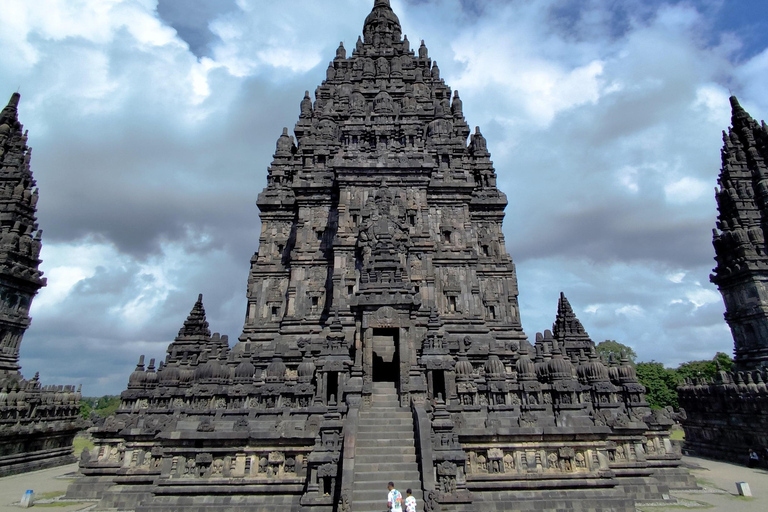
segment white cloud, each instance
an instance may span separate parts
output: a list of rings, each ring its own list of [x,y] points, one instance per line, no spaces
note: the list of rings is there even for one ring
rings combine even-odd
[[[674,204],[686,204],[697,200],[703,197],[710,189],[709,184],[697,179],[687,176],[664,186],[664,191],[667,201]]]
[[[667,279],[671,282],[677,284],[682,283],[687,273],[688,272],[682,271],[681,272],[677,272],[670,274],[667,275]]]

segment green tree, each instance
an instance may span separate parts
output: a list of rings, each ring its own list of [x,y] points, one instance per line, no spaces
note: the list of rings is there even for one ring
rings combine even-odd
[[[721,370],[728,371],[732,370],[734,362],[726,353],[719,352],[710,360],[689,361],[681,364],[677,369],[678,378],[682,381],[687,378],[704,378],[709,380],[713,380],[717,377],[718,363]]]
[[[597,354],[609,362],[611,355],[618,361],[622,356],[626,355],[629,360],[631,365],[635,367],[637,355],[634,350],[630,347],[614,340],[606,340],[596,345]]]
[[[90,418],[92,412],[94,412],[103,418],[114,414],[119,407],[120,403],[120,397],[118,396],[107,395],[100,397],[84,397],[81,399],[80,412],[80,416],[86,419]]]
[[[663,408],[669,406],[676,408],[678,407],[677,393],[676,389],[680,379],[676,370],[665,368],[663,363],[653,362],[641,362],[636,365],[636,372],[639,380],[646,388],[646,399],[650,406],[655,409]]]
[[[90,401],[86,399],[81,399],[80,406],[80,416],[84,419],[89,419],[93,408]]]
[[[119,396],[115,396],[107,395],[99,398],[95,408],[96,413],[102,417],[106,417],[111,415],[115,413],[119,407],[121,401]]]

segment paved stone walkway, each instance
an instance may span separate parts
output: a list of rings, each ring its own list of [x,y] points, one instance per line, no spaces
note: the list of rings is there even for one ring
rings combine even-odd
[[[683,457],[684,462],[689,465],[702,490],[694,492],[673,492],[672,495],[680,500],[680,504],[674,507],[666,506],[640,506],[637,511],[644,512],[678,511],[690,508],[694,510],[705,510],[709,512],[764,512],[768,510],[768,472],[764,469],[750,469],[745,466],[694,457]],[[745,481],[750,486],[753,497],[749,498],[738,496],[736,482]]]
[[[79,511],[93,506],[93,502],[85,503],[76,503],[66,506],[61,502],[46,504],[45,502],[58,497],[63,496],[71,479],[65,476],[77,471],[77,464],[68,465],[22,474],[9,476],[0,478],[0,512],[17,512],[21,509],[19,502],[26,490],[33,490],[37,499],[43,499],[40,503],[31,508],[41,510],[48,509],[62,512]]]

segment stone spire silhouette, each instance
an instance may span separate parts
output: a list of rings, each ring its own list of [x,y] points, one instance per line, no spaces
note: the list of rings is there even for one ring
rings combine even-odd
[[[552,327],[553,336],[560,344],[569,357],[575,354],[579,355],[579,350],[589,350],[593,343],[586,331],[574,312],[566,296],[561,291],[558,303],[556,319]]]
[[[178,337],[195,337],[199,336],[210,337],[211,333],[209,329],[209,325],[206,319],[205,310],[203,304],[203,295],[199,294],[198,298],[185,322],[179,332]]]
[[[31,149],[27,144],[27,135],[18,119],[19,93],[13,93],[7,105],[0,112],[0,165],[3,170],[0,180],[0,288],[8,306],[0,309],[0,370],[15,371],[19,369],[18,360],[19,348],[23,334],[30,325],[31,319],[28,314],[33,297],[47,283],[39,268],[42,231],[38,230],[36,207],[38,195],[30,167]]]
[[[730,99],[732,110],[731,126],[727,133],[723,132],[722,166],[715,194],[719,214],[713,234],[716,265],[710,278],[723,295],[726,307],[726,320],[731,328],[734,339],[737,366],[742,369],[750,369],[768,364],[768,297],[764,297],[763,284],[768,278],[768,253],[765,240],[765,228],[768,222],[768,168],[765,161],[768,156],[768,131],[763,123],[758,123],[741,106],[733,95]]]

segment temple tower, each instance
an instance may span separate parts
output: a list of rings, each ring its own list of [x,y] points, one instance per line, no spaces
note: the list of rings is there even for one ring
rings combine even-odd
[[[624,361],[607,370],[594,353],[594,345],[563,295],[560,300],[554,335],[548,331],[533,349],[520,324],[516,273],[501,230],[507,199],[499,190],[485,137],[467,126],[459,94],[446,85],[424,42],[413,50],[387,0],[377,0],[351,53],[340,44],[321,85],[302,99],[293,137],[286,128],[279,137],[265,188],[258,198],[262,227],[258,251],[251,259],[244,329],[231,351],[221,336],[209,333],[200,298],[157,371],[140,360],[129,381],[118,413],[93,434],[98,447],[85,453],[80,466],[83,477],[70,487],[69,497],[101,498],[98,510],[132,508],[139,511],[246,510],[277,512],[371,512],[379,509],[388,478],[414,490],[422,510],[464,512],[480,510],[560,510],[632,512],[636,500],[662,500],[670,487],[694,487],[669,439],[670,418],[650,411],[633,369]]]
[[[399,20],[386,1],[377,1],[350,56],[341,44],[328,68],[326,80],[316,89],[314,103],[307,92],[301,103],[299,120],[294,129],[296,141],[284,130],[269,170],[267,187],[258,198],[262,224],[259,252],[252,259],[245,326],[239,341],[249,345],[251,353],[267,355],[283,349],[296,350],[299,342],[328,327],[332,317],[337,319],[356,359],[348,361],[361,372],[366,397],[377,379],[395,381],[404,404],[411,394],[434,396],[426,372],[442,370],[420,367],[418,356],[427,333],[431,311],[440,319],[445,354],[458,353],[459,341],[471,336],[475,348],[468,353],[486,352],[497,343],[506,351],[525,337],[520,324],[515,267],[506,251],[501,225],[507,200],[496,186],[496,176],[484,138],[478,129],[467,144],[470,131],[464,118],[459,94],[445,84],[423,41],[416,52],[402,35]],[[298,365],[301,355],[289,356]]]
[[[720,289],[726,308],[725,319],[731,329],[734,341],[735,361],[739,370],[752,370],[768,367],[768,254],[766,250],[765,231],[768,224],[768,167],[765,162],[768,155],[768,132],[765,125],[757,123],[740,105],[735,97],[731,97],[732,124],[727,133],[723,132],[722,166],[716,196],[719,214],[713,236],[717,264],[710,279]]]
[[[0,161],[2,166],[0,174],[0,373],[16,373],[19,368],[19,348],[24,333],[30,324],[29,310],[34,297],[46,281],[38,267],[42,230],[38,230],[36,211],[38,192],[29,165],[32,150],[27,145],[27,135],[18,119],[17,109],[20,97],[19,93],[14,93],[6,107],[0,113]]]
[[[37,229],[36,208],[38,193],[30,167],[31,149],[27,145],[27,135],[18,119],[19,94],[14,92],[8,104],[0,113],[0,476],[73,462],[72,440],[80,428],[79,407],[80,390],[75,390],[74,386],[42,386],[37,374],[27,381],[20,372],[19,349],[22,338],[31,321],[29,314],[32,299],[47,282],[39,268],[42,230]]]

